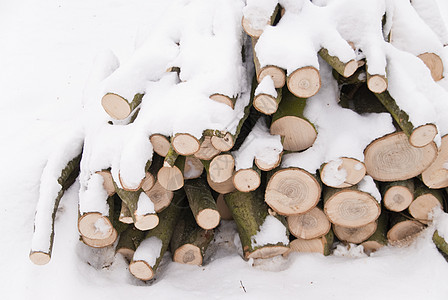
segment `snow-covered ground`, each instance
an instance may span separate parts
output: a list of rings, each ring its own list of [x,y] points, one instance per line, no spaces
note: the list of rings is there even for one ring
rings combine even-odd
[[[122,257],[114,257],[111,251],[89,249],[77,240],[77,208],[79,184],[75,184],[63,197],[56,224],[56,233],[52,259],[47,266],[35,266],[29,261],[28,256],[33,228],[34,211],[39,191],[40,176],[56,137],[62,136],[73,123],[80,119],[83,90],[95,56],[105,48],[111,48],[121,61],[130,58],[137,40],[141,40],[151,27],[168,1],[128,0],[67,1],[61,0],[31,1],[0,1],[0,110],[1,114],[0,183],[1,206],[0,211],[0,253],[3,258],[0,263],[0,283],[1,299],[117,299],[141,297],[177,298],[262,299],[281,296],[308,299],[417,299],[446,299],[448,292],[448,265],[430,240],[430,229],[410,248],[385,248],[369,257],[342,250],[329,257],[312,254],[293,254],[287,259],[277,258],[253,265],[241,259],[233,243],[235,231],[230,223],[224,225],[224,230],[218,235],[213,258],[203,267],[186,266],[165,261],[159,269],[157,279],[148,286],[130,276]],[[448,4],[446,0],[439,0],[442,10],[448,16]]]

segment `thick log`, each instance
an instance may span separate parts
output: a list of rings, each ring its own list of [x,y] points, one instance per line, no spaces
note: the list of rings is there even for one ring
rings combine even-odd
[[[320,178],[323,183],[328,186],[336,188],[345,188],[350,187],[359,183],[363,179],[366,174],[366,168],[363,162],[353,158],[346,157],[342,157],[337,160],[331,161],[322,165],[320,171]],[[332,174],[338,174],[342,173],[343,177],[345,178],[344,181],[333,178]]]
[[[329,188],[324,189],[323,197],[324,201],[324,210],[330,221],[334,224],[350,228],[354,228],[364,226],[374,221],[379,217],[381,210],[379,203],[371,194],[362,191],[358,189],[358,186],[354,186],[350,188],[340,189]]]
[[[305,118],[303,114],[306,104],[307,99],[300,99],[291,94],[287,89],[283,89],[282,100],[276,113],[273,115],[270,130],[271,134],[284,136],[283,143],[284,150],[291,151],[301,151],[310,147],[314,142],[317,137],[317,133],[314,125]]]
[[[262,199],[262,195],[256,192],[244,193],[237,191],[224,195],[226,202],[236,223],[243,249],[244,259],[257,258],[267,258],[283,254],[287,252],[289,242],[287,230],[288,229],[284,228],[284,235],[279,228],[283,229],[284,225],[275,217],[268,215],[268,208]],[[265,239],[260,232],[267,231],[273,230],[276,236]],[[269,226],[272,228],[264,228]]]
[[[157,174],[157,179],[160,184],[166,189],[172,191],[178,190],[183,187],[184,181],[183,173],[185,165],[185,156],[180,156],[175,152],[172,146],[165,157],[163,167],[160,168]]]
[[[144,94],[136,94],[132,100],[125,99],[119,95],[111,93],[108,93],[102,97],[101,103],[105,111],[114,119],[119,120],[123,120],[130,116],[130,115],[141,102]]]
[[[202,266],[206,250],[213,239],[214,235],[213,230],[206,230],[198,226],[194,217],[191,211],[186,210],[177,223],[171,239],[171,251],[173,254],[173,261],[184,264],[198,265]]]
[[[321,80],[319,72],[316,68],[311,66],[308,66],[297,69],[290,74],[287,78],[287,86],[290,92],[296,96],[300,98],[308,98],[313,96],[319,92],[321,85]]]
[[[294,215],[304,213],[316,206],[320,198],[321,192],[321,186],[315,176],[302,169],[296,168],[287,168],[285,169],[281,169],[272,174],[267,184],[265,194],[265,201],[273,210],[282,215]]]
[[[100,240],[108,238],[112,235],[114,230],[113,225],[111,221],[108,216],[104,216],[100,213],[96,212],[90,212],[82,215],[78,220],[78,229],[80,234],[88,239],[96,240]]]
[[[421,173],[422,180],[427,187],[434,189],[443,188],[448,187],[448,170],[445,165],[448,160],[448,135],[443,136],[437,157],[433,163],[425,170]]]
[[[174,194],[173,192],[166,189],[162,186],[161,186],[159,182],[156,182],[155,184],[149,191],[145,192],[146,194],[151,200],[154,204],[154,209],[156,213],[158,213],[162,211],[169,206],[173,198]]]
[[[318,237],[326,235],[331,229],[331,224],[327,217],[321,209],[316,206],[309,211],[303,214],[291,216],[287,217],[288,228],[291,234],[298,238],[309,240],[310,239],[314,239]]]
[[[149,280],[153,278],[158,267],[162,259],[164,254],[168,248],[174,229],[175,225],[178,220],[185,197],[184,193],[178,191],[175,194],[172,204],[162,212],[160,214],[161,221],[159,225],[147,233],[144,239],[137,248],[135,252],[132,260],[129,266],[129,270],[132,275],[141,280]]]
[[[416,180],[416,185],[414,193],[414,199],[410,205],[408,209],[411,216],[415,219],[422,223],[427,224],[429,221],[431,212],[436,208],[443,209],[443,198],[440,190],[429,189],[420,182]]]
[[[400,247],[409,245],[423,230],[426,227],[420,222],[404,215],[400,214],[391,214],[390,223],[390,228],[387,233],[387,239],[391,245]]]
[[[200,148],[200,141],[196,138],[190,134],[186,133],[177,133],[172,137],[171,142],[173,149],[180,155],[186,156],[191,155],[192,155],[197,152]]]
[[[387,183],[383,185],[383,203],[386,208],[391,211],[400,212],[408,208],[411,203],[414,199],[414,180],[412,179],[402,181],[396,181]]]
[[[333,225],[333,231],[337,238],[341,241],[350,243],[359,244],[363,242],[373,235],[377,228],[377,222],[375,221],[363,226],[354,228],[350,228],[337,225]]]
[[[214,228],[218,226],[220,221],[220,215],[217,208],[216,203],[209,189],[205,180],[201,178],[190,180],[185,182],[184,189],[191,209],[198,225],[205,230],[209,230]]]
[[[167,155],[170,148],[170,142],[168,138],[163,135],[159,134],[154,134],[150,136],[150,141],[153,146],[154,152],[163,157]]]
[[[376,231],[365,241],[361,245],[363,246],[365,254],[369,255],[374,252],[387,245],[388,241],[386,236],[388,227],[388,213],[383,210],[383,211],[377,221]]]
[[[358,62],[354,60],[351,60],[345,63],[340,60],[337,56],[331,56],[326,48],[322,48],[318,53],[334,70],[346,78],[351,76],[355,73],[358,68]]]
[[[292,252],[309,252],[318,253],[322,254],[326,256],[330,255],[333,242],[334,238],[333,232],[330,228],[330,231],[324,236],[312,239],[307,240],[298,238],[290,242],[290,249],[289,253]]]
[[[245,169],[241,169],[236,172],[233,176],[233,183],[236,189],[242,192],[248,192],[256,190],[260,185],[261,183],[261,172],[255,165],[253,168]]]
[[[375,140],[367,146],[364,152],[365,157],[364,162],[366,166],[367,173],[376,180],[390,182],[388,181],[406,180],[414,177],[422,173],[425,169],[429,167],[435,159],[437,155],[437,147],[433,142],[421,148],[413,147],[409,142],[409,140],[404,132],[396,132]]]
[[[58,191],[54,199],[47,199],[40,195],[36,210],[33,237],[29,257],[34,264],[41,265],[47,264],[51,259],[54,236],[54,222],[60,201],[65,192],[75,181],[79,173],[79,165],[81,158],[81,153],[67,163],[67,164],[62,170],[55,183],[46,182],[41,180],[41,185],[46,184],[51,184],[58,187]],[[49,168],[47,163],[46,169]],[[50,173],[52,171],[48,169]]]
[[[394,100],[387,91],[386,92],[375,94],[380,101],[386,108],[403,131],[409,138],[410,144],[415,147],[423,147],[431,143],[434,139],[438,132],[437,127],[433,124],[427,124],[415,127],[409,120],[408,114],[399,107]]]
[[[133,226],[129,226],[125,231],[121,233],[116,247],[115,249],[116,253],[120,253],[128,262],[132,261],[133,256],[138,246],[144,238],[145,233],[142,231],[137,229]]]
[[[234,171],[235,161],[233,157],[230,153],[225,153],[216,156],[210,161],[203,161],[205,169],[206,169],[207,173],[210,178],[210,180],[216,183],[222,183],[232,178]]]

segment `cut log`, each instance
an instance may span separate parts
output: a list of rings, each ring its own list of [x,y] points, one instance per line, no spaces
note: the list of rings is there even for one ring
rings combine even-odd
[[[82,241],[87,245],[94,248],[102,248],[110,246],[114,244],[117,239],[118,235],[118,231],[114,228],[112,229],[112,233],[109,237],[102,239],[91,239],[84,236],[81,236]]]
[[[432,239],[437,248],[441,251],[446,255],[448,255],[448,244],[444,238],[439,234],[437,230],[436,230],[433,235]]]
[[[299,99],[283,88],[282,100],[278,110],[273,116],[270,131],[272,135],[280,135],[284,137],[283,142],[284,150],[291,151],[301,151],[310,147],[314,142],[317,137],[317,132],[313,125],[302,115],[306,105],[306,99]]]
[[[326,256],[330,255],[334,237],[332,230],[331,230],[324,236],[312,239],[307,240],[298,238],[290,242],[290,252],[307,252],[318,253],[322,254]]]
[[[172,204],[160,214],[161,223],[157,227],[149,231],[134,253],[133,259],[129,266],[129,270],[132,275],[141,280],[149,280],[153,278],[158,267],[162,259],[164,254],[168,248],[173,232],[176,223],[180,214],[180,207],[182,207],[185,195],[179,191],[180,192],[176,192]]]
[[[228,151],[233,148],[235,141],[234,136],[228,132],[223,132],[222,134],[216,135],[211,136],[211,140],[210,140],[213,147],[219,151],[225,152]]]
[[[108,216],[104,216],[100,213],[96,212],[90,212],[82,215],[78,220],[78,229],[80,234],[88,239],[97,240],[101,240],[109,238],[113,233],[114,228]]]
[[[369,90],[377,94],[379,94],[385,92],[388,86],[388,82],[386,77],[383,75],[379,75],[377,74],[373,75],[367,72],[367,86]]]
[[[421,233],[425,227],[422,223],[412,219],[410,217],[406,217],[400,214],[392,214],[390,223],[391,223],[390,229],[387,233],[387,239],[391,245],[400,247],[409,245]]]
[[[258,85],[256,91],[255,89],[255,94],[253,104],[254,108],[260,112],[267,115],[271,115],[277,111],[280,102],[282,98],[282,88],[275,89],[274,82],[270,76],[268,77],[264,77],[263,81]]]
[[[291,216],[287,216],[287,221],[289,230],[296,238],[307,239],[314,239],[321,236],[326,235],[330,231],[331,225],[327,217],[321,209],[316,206],[309,211],[303,214]]]
[[[365,241],[361,244],[364,248],[364,252],[368,255],[378,250],[384,246],[387,245],[388,241],[386,236],[388,227],[388,213],[387,213],[383,210],[380,216],[377,221],[377,224],[375,232]]]
[[[234,159],[232,155],[227,153],[218,155],[209,162],[205,160],[204,166],[210,178],[210,180],[216,183],[223,183],[229,179],[233,176],[235,163]]]
[[[155,179],[154,175],[149,172],[146,172],[146,174],[142,181],[141,185],[141,189],[145,192],[149,191],[154,185],[156,183],[156,179]]]
[[[410,144],[415,147],[423,147],[433,142],[434,138],[438,134],[437,127],[433,124],[427,124],[415,127],[409,120],[409,115],[398,106],[395,101],[390,95],[386,90],[386,92],[380,93],[375,94],[380,101],[386,108],[403,131],[409,138]]]
[[[268,215],[268,208],[264,202],[260,193],[254,192],[244,193],[236,191],[224,196],[226,202],[236,223],[242,246],[245,259],[255,258],[268,258],[283,254],[287,252],[289,242],[287,228],[275,217]],[[274,235],[267,238],[262,236],[264,231],[270,232]]]
[[[321,80],[319,72],[317,69],[311,66],[300,68],[292,72],[287,78],[287,86],[290,92],[296,96],[300,98],[308,98],[314,96],[320,90],[321,84]]]
[[[418,148],[411,145],[405,133],[401,132],[396,132],[375,140],[367,146],[364,152],[365,157],[364,162],[366,166],[367,173],[376,180],[390,182],[388,181],[406,180],[414,177],[422,173],[425,169],[429,167],[435,159],[437,155],[437,148],[435,144],[431,143],[426,146]]]
[[[134,222],[131,212],[130,213],[129,209],[126,204],[122,201],[121,206],[121,208],[119,216],[119,221],[126,224],[133,224]]]
[[[202,228],[206,230],[212,229],[218,226],[220,221],[220,215],[217,208],[216,203],[204,179],[199,178],[191,180],[185,182],[184,189],[191,209],[198,225]]]
[[[150,136],[150,141],[153,146],[154,152],[163,157],[167,155],[170,148],[170,142],[168,138],[163,135],[159,134],[154,134]]]
[[[111,93],[108,93],[102,97],[101,103],[105,111],[114,119],[119,120],[123,120],[130,116],[131,112],[140,104],[142,99],[144,95],[142,94],[136,94],[132,100],[130,101],[124,98],[119,95]]]
[[[422,180],[427,187],[434,189],[448,187],[448,169],[446,163],[448,160],[448,135],[443,136],[437,157],[433,163],[425,170],[422,173]]]
[[[245,32],[250,36],[256,38],[260,37],[264,30],[264,26],[259,27],[262,24],[254,24],[252,23],[250,18],[245,18],[247,17],[243,16],[242,21],[242,27]],[[272,12],[272,16],[263,16],[266,20],[265,26],[268,25],[272,25],[280,12],[280,5],[276,5],[276,6]],[[258,16],[257,22],[261,22],[258,19],[262,16]],[[258,8],[257,12],[260,13],[260,11]]]
[[[159,218],[155,212],[153,203],[149,197],[142,190],[136,191],[126,191],[117,187],[116,186],[116,191],[118,195],[128,208],[132,217],[134,222],[134,226],[138,229],[143,230],[148,230],[153,228],[157,226],[159,222]]]
[[[215,94],[214,94],[209,97],[212,100],[217,102],[222,103],[234,109],[235,104],[236,102],[236,98],[227,96],[222,94],[217,94],[219,93]]]
[[[173,261],[184,264],[197,265],[202,265],[203,263],[206,250],[213,239],[214,235],[213,230],[206,230],[198,226],[191,211],[186,210],[181,217],[181,218],[177,223],[171,239],[171,251],[173,254]]]
[[[414,198],[414,180],[410,179],[403,181],[396,181],[388,183],[383,185],[383,204],[388,210],[396,212],[400,212],[408,208]]]
[[[68,162],[66,166],[62,169],[60,174],[56,181],[48,182],[48,178],[54,179],[47,174],[53,171],[50,166],[51,162],[49,161],[46,166],[42,175],[41,182],[41,190],[44,189],[44,184],[56,188],[58,192],[54,196],[56,198],[46,198],[49,196],[41,191],[36,209],[34,228],[32,243],[29,255],[30,260],[35,264],[40,265],[46,264],[50,261],[51,257],[54,238],[54,222],[60,201],[64,193],[75,181],[79,173],[79,165],[81,158],[81,154],[80,154]]]
[[[417,56],[420,58],[428,68],[431,72],[431,75],[434,81],[438,81],[442,79],[443,79],[443,72],[444,68],[443,67],[443,63],[441,59],[437,54],[433,53],[423,53]]]
[[[256,39],[252,39],[252,48],[254,49],[253,54],[256,77],[257,82],[259,83],[265,78],[263,77],[269,76],[271,77],[275,88],[281,88],[285,85],[286,81],[286,77],[285,72],[284,70],[276,66],[270,65],[265,66],[261,66],[255,51]]]
[[[212,144],[211,141],[212,136],[204,136],[200,148],[194,155],[197,158],[201,160],[210,160],[220,153],[221,151],[216,149]]]
[[[304,213],[316,206],[320,198],[321,192],[321,186],[315,177],[306,171],[298,168],[287,168],[276,171],[270,178],[267,184],[265,195],[265,201],[273,210],[282,215],[294,215]]]
[[[345,63],[340,60],[337,56],[331,56],[326,48],[322,48],[318,53],[334,70],[346,78],[351,76],[355,73],[358,68],[358,62],[354,60],[351,60]]]
[[[115,249],[116,253],[120,253],[128,262],[132,261],[133,256],[138,246],[144,238],[145,233],[142,231],[137,229],[133,226],[129,226],[125,231],[121,233],[119,238],[118,243]]]
[[[224,199],[224,194],[219,194],[216,201],[217,208],[222,220],[233,220],[233,218],[231,212],[228,207]]]
[[[157,175],[157,179],[160,184],[163,187],[168,190],[173,191],[180,189],[184,185],[184,180],[183,173],[185,165],[185,156],[179,156],[175,153],[173,148],[170,149],[165,159],[163,167],[158,171]]]
[[[264,161],[256,157],[254,161],[256,166],[261,170],[264,171],[270,171],[276,168],[280,165],[282,156],[282,154],[281,152],[278,156],[278,158],[275,163],[267,163]]]
[[[154,209],[156,213],[160,212],[170,205],[174,195],[173,192],[166,189],[162,186],[161,186],[159,182],[156,182],[155,184],[149,191],[145,192],[146,194],[151,200],[154,204]]]
[[[329,188],[324,189],[323,200],[324,198],[324,210],[329,219],[333,224],[343,226],[343,227],[354,228],[364,226],[376,220],[379,216],[381,211],[379,203],[371,194],[359,190],[357,186],[350,187],[352,188],[340,189]]]
[[[217,183],[211,180],[209,174],[207,174],[207,182],[211,189],[221,194],[226,194],[234,191],[235,189],[235,187],[233,183],[233,177],[231,177],[225,181],[220,183]]]
[[[443,209],[443,199],[440,190],[436,190],[430,189],[425,186],[419,181],[416,185],[414,193],[414,199],[410,205],[408,209],[411,216],[415,219],[422,223],[427,224],[429,221],[431,212],[436,208]]]
[[[176,133],[172,138],[171,143],[173,148],[179,155],[188,156],[188,155],[192,155],[197,152],[200,148],[200,144],[199,140],[190,134],[186,133]]]
[[[192,179],[194,179],[200,177],[203,172],[204,168],[203,164],[202,164],[201,160],[193,156],[187,156],[185,160],[185,164],[183,174],[185,180]]]
[[[114,183],[112,176],[109,170],[105,170],[96,172],[98,174],[102,176],[104,181],[103,185],[109,197],[115,194],[115,190]]]
[[[235,173],[233,177],[233,183],[236,189],[242,192],[248,192],[256,190],[259,187],[261,183],[261,172],[258,168],[254,167],[253,168],[247,169],[241,169],[236,172]]]
[[[364,226],[353,228],[349,228],[337,225],[333,225],[333,231],[337,238],[341,241],[350,243],[359,244],[363,242],[373,235],[377,228],[377,222],[375,221]]]
[[[328,186],[336,188],[345,188],[350,187],[359,183],[363,179],[366,174],[366,168],[363,162],[353,158],[345,157],[341,157],[340,159],[331,161],[322,165],[320,172],[320,178],[323,183]],[[341,174],[345,181],[340,180],[336,180],[329,174],[336,174]]]

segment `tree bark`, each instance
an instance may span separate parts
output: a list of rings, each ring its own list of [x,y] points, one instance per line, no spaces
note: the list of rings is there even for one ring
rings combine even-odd
[[[130,115],[141,102],[144,94],[136,94],[132,100],[126,99],[119,95],[111,93],[108,93],[102,97],[101,103],[105,111],[114,119],[119,120],[123,120],[130,116]]]
[[[310,239],[314,239],[318,237],[326,235],[331,229],[331,224],[327,217],[321,209],[317,207],[315,207],[303,214],[290,216],[287,217],[288,228],[291,234],[298,238],[309,240]]]
[[[411,203],[414,199],[414,180],[412,179],[401,181],[396,181],[383,184],[382,191],[383,189],[383,204],[388,210],[396,212],[400,212],[408,208]]]

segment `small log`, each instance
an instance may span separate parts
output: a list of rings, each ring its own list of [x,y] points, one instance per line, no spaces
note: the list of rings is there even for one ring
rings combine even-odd
[[[244,255],[244,259],[257,258],[268,258],[284,254],[289,250],[288,246],[289,242],[287,229],[285,228],[285,234],[281,236],[271,237],[267,241],[257,234],[264,230],[269,230],[269,228],[262,228],[266,221],[269,220],[271,226],[280,227],[284,226],[278,219],[272,216],[268,215],[268,208],[264,202],[260,193],[254,192],[244,193],[237,191],[224,195],[226,202],[236,223],[242,246]]]
[[[426,224],[429,222],[431,213],[436,207],[442,209],[443,209],[443,199],[440,190],[436,190],[430,189],[425,186],[420,182],[417,182],[414,193],[414,199],[410,205],[408,209],[411,216],[415,219],[422,223]]]
[[[159,182],[156,182],[155,184],[149,191],[145,192],[146,194],[151,200],[154,204],[154,209],[156,213],[158,213],[162,211],[169,206],[173,198],[174,194],[173,192],[166,189],[162,186],[161,186]]]
[[[216,203],[217,208],[222,220],[233,220],[233,218],[231,212],[228,207],[224,199],[224,194],[219,194],[217,198]]]
[[[149,280],[153,278],[158,267],[162,259],[164,254],[168,248],[175,226],[180,214],[180,207],[182,207],[185,197],[184,193],[176,192],[172,204],[162,212],[160,214],[161,221],[159,225],[147,233],[144,239],[137,248],[135,252],[132,260],[129,266],[129,270],[132,275],[141,280]]]
[[[115,190],[114,183],[112,176],[109,170],[105,170],[101,171],[97,171],[96,173],[102,176],[104,181],[103,185],[109,197],[115,194]]]
[[[314,176],[306,171],[298,168],[288,168],[278,170],[272,175],[270,177],[266,187],[265,196],[266,203],[276,212],[283,215],[294,215],[304,213],[316,206],[320,198],[321,192],[321,187],[315,176]]]
[[[101,103],[103,107],[107,114],[114,119],[119,120],[123,120],[130,116],[130,115],[141,102],[144,94],[136,94],[132,100],[125,99],[119,95],[112,93],[108,93],[102,97]]]
[[[267,115],[271,115],[277,111],[280,102],[282,98],[282,88],[275,89],[274,82],[270,76],[265,76],[256,89],[253,104],[254,108],[260,112]]]
[[[386,236],[388,227],[388,214],[383,210],[381,214],[376,223],[377,224],[375,232],[365,241],[360,244],[364,247],[364,252],[368,255],[378,250],[389,243]]]
[[[322,48],[318,53],[334,70],[346,78],[351,76],[355,73],[358,68],[358,62],[354,60],[351,60],[345,63],[340,60],[337,56],[331,56],[326,48]]]
[[[75,181],[79,173],[79,165],[81,158],[81,154],[78,155],[67,163],[67,164],[62,170],[56,182],[46,182],[44,174],[51,172],[50,161],[47,164],[43,172],[41,182],[41,190],[43,190],[43,185],[46,184],[52,186],[57,187],[58,191],[54,199],[47,199],[45,194],[40,192],[38,203],[36,209],[34,228],[32,243],[29,255],[30,260],[37,265],[43,265],[48,263],[51,259],[54,236],[54,222],[60,201],[64,193]]]
[[[235,104],[236,102],[236,98],[234,97],[229,97],[229,96],[217,93],[213,94],[209,97],[210,99],[219,103],[222,103],[230,107],[230,108],[234,109]]]
[[[281,152],[278,156],[278,158],[275,163],[267,163],[264,161],[256,157],[255,158],[254,162],[257,167],[258,168],[263,171],[270,171],[276,168],[280,165],[282,156],[282,154]]]
[[[324,236],[312,239],[307,240],[298,238],[290,242],[290,249],[289,253],[292,252],[305,252],[318,253],[322,254],[326,256],[330,255],[333,242],[334,238],[333,232],[330,228],[330,231]]]
[[[324,189],[323,197],[324,201],[324,210],[329,219],[333,224],[343,226],[343,227],[354,228],[364,226],[374,221],[379,217],[381,209],[379,203],[371,194],[362,191],[358,189],[358,186],[354,186],[350,188],[340,189],[329,188]]]
[[[210,178],[210,180],[216,183],[222,183],[232,178],[234,171],[235,162],[233,157],[230,153],[225,153],[217,156],[210,161],[204,161],[204,166]]]
[[[211,141],[212,136],[204,136],[200,148],[194,155],[197,158],[201,160],[210,160],[220,153],[221,151],[216,149],[212,144]]]
[[[108,216],[104,216],[100,213],[96,212],[90,212],[82,215],[78,220],[78,229],[80,234],[88,239],[97,240],[102,240],[110,237],[113,233],[114,228]]]
[[[125,231],[121,233],[119,238],[118,243],[115,249],[116,253],[120,253],[128,262],[132,261],[133,256],[138,246],[144,238],[145,233],[142,231],[137,229],[133,226],[129,226]]]
[[[250,36],[256,38],[260,37],[264,30],[263,28],[259,28],[250,22],[250,19],[246,18],[243,15],[242,22],[242,27],[245,32]],[[271,16],[266,16],[266,25],[272,25],[280,12],[280,5],[276,5],[273,11]]]
[[[448,244],[445,239],[441,236],[439,234],[437,230],[436,230],[433,235],[432,239],[437,248],[446,255],[448,255]]]
[[[160,168],[157,174],[157,179],[160,184],[166,189],[172,191],[178,190],[183,187],[184,181],[183,173],[185,165],[185,156],[179,156],[174,150],[172,146],[165,158],[164,163],[162,168]]]
[[[434,53],[430,53],[426,52],[419,55],[417,57],[421,59],[431,72],[431,75],[434,81],[438,81],[442,79],[443,79],[443,69],[444,71],[443,63],[441,59],[438,55]]]
[[[333,225],[333,231],[337,238],[341,241],[350,243],[359,244],[363,242],[367,239],[374,234],[377,228],[377,222],[375,221],[363,226],[354,228],[349,228],[337,225]]]
[[[171,239],[171,251],[173,254],[173,261],[184,264],[197,265],[202,265],[206,250],[213,239],[214,235],[213,230],[206,230],[198,226],[191,211],[186,210],[177,223]]]
[[[308,66],[297,69],[290,74],[287,78],[287,86],[290,92],[296,96],[300,98],[308,98],[314,96],[320,90],[321,84],[321,80],[319,72],[317,69],[311,66]]]
[[[114,228],[112,229],[112,233],[109,237],[102,239],[91,239],[84,236],[81,236],[82,241],[87,245],[94,248],[102,248],[110,246],[114,244],[117,239],[118,235],[118,231]]]
[[[200,177],[203,172],[204,168],[203,164],[202,164],[201,160],[193,156],[187,156],[185,160],[185,164],[183,174],[185,180],[192,179],[194,179]]]
[[[152,134],[150,137],[150,141],[153,146],[154,152],[163,157],[167,155],[170,148],[170,142],[168,138],[163,135],[159,134]]]
[[[291,151],[301,151],[311,147],[317,137],[317,133],[314,125],[305,118],[303,114],[306,104],[307,99],[299,99],[283,88],[282,100],[278,110],[273,116],[270,131],[272,135],[280,135],[284,137],[283,142],[284,150]]]
[[[318,237],[326,235],[331,229],[331,224],[327,217],[321,209],[317,207],[314,207],[306,213],[287,217],[288,228],[291,234],[292,234],[297,238],[306,239],[304,240],[314,239]]]
[[[387,91],[386,92],[375,94],[380,101],[386,108],[403,131],[409,138],[410,144],[415,147],[423,147],[433,142],[434,138],[438,134],[437,127],[433,124],[427,124],[415,127],[409,120],[409,115],[398,106],[395,101],[390,95]]]
[[[410,179],[403,181],[396,181],[384,184],[382,189],[383,191],[383,204],[388,210],[396,212],[400,212],[408,208],[411,203],[414,199],[414,180]]]
[[[412,219],[401,214],[391,214],[390,224],[391,224],[389,231],[387,233],[387,239],[391,245],[400,247],[409,245],[423,230],[426,227],[421,222]]]
[[[242,192],[248,192],[256,190],[260,185],[261,183],[261,172],[258,168],[254,166],[253,168],[245,169],[241,169],[236,172],[235,173],[233,177],[233,183],[236,189]]]
[[[207,174],[207,182],[211,189],[221,194],[226,194],[234,191],[235,189],[235,187],[233,183],[233,177],[231,177],[225,181],[220,183],[217,183],[211,180],[209,174]]]
[[[254,49],[253,54],[256,77],[257,82],[259,83],[267,76],[271,77],[273,82],[274,82],[274,87],[278,89],[283,87],[284,86],[286,82],[286,78],[285,71],[282,69],[276,66],[270,65],[265,66],[261,66],[256,54],[255,50],[255,46],[257,41],[256,39],[252,39],[252,48]]]
[[[119,216],[119,221],[126,224],[133,224],[134,222],[132,215],[129,209],[126,204],[122,200],[121,207],[121,208]]]
[[[199,178],[191,180],[185,182],[184,189],[191,209],[198,225],[205,230],[209,230],[214,228],[218,226],[220,221],[220,215],[217,208],[216,203],[204,179]]]
[[[422,180],[427,187],[434,189],[443,188],[448,187],[448,170],[445,165],[448,160],[448,135],[443,136],[437,157],[433,163],[425,170],[421,173]]]
[[[387,76],[376,74],[371,74],[367,71],[367,86],[369,90],[377,94],[379,94],[385,92],[388,86],[388,81],[386,77]]]
[[[425,169],[429,167],[435,159],[437,155],[437,148],[435,144],[431,143],[426,146],[418,148],[411,145],[405,133],[401,132],[396,132],[385,136],[375,140],[367,146],[364,152],[365,157],[364,162],[366,166],[367,173],[376,180],[389,182],[390,181],[406,180],[414,177],[422,173]]]
[[[196,138],[190,134],[186,133],[177,133],[172,137],[171,142],[173,149],[180,155],[186,156],[191,155],[192,155],[197,152],[200,148],[200,141]]]
[[[345,188],[350,187],[359,183],[363,179],[366,174],[366,168],[364,163],[354,158],[342,157],[337,160],[331,161],[322,165],[320,171],[320,178],[322,182],[326,185],[330,187],[339,188]],[[336,180],[333,178],[333,174],[341,174],[345,181],[340,180]]]

